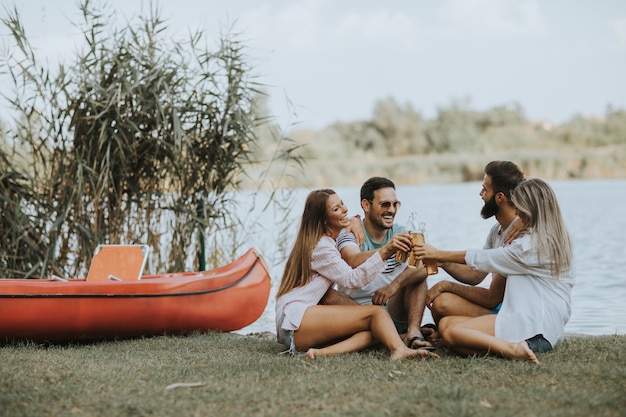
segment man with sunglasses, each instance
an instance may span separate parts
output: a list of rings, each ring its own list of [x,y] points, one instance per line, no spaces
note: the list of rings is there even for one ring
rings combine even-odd
[[[420,327],[424,311],[427,288],[426,279],[428,275],[422,264],[417,268],[407,268],[407,263],[397,262],[394,256],[387,260],[387,268],[369,284],[359,289],[350,289],[338,287],[339,293],[331,290],[321,301],[325,304],[373,304],[382,305],[387,308],[400,334],[404,334],[407,345],[412,348],[423,348],[432,349],[431,343],[425,340]],[[401,204],[397,197],[394,183],[390,179],[379,177],[372,177],[361,186],[361,205],[364,212],[364,218],[362,222],[358,218],[352,223],[351,229],[364,234],[364,242],[360,247],[354,234],[344,230],[337,239],[337,246],[342,256],[353,268],[359,265],[371,256],[372,252],[383,246],[395,236],[406,232],[405,227],[394,223],[394,219]],[[411,239],[407,233],[407,239]]]

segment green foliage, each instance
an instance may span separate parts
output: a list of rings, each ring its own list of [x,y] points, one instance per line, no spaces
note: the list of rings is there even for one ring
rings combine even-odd
[[[386,100],[381,100],[376,103],[372,120],[372,126],[382,136],[388,155],[393,156],[412,154],[418,154],[426,152],[428,145],[426,136],[424,130],[425,124],[421,116],[413,108],[409,103],[404,106],[400,106],[392,97]]]
[[[575,117],[560,126],[555,126],[547,122],[528,121],[519,103],[497,106],[482,112],[471,109],[468,100],[454,100],[449,106],[439,108],[436,118],[430,120],[425,119],[408,104],[401,105],[392,98],[377,101],[371,120],[336,124],[319,132],[294,132],[294,138],[309,145],[307,156],[313,158],[344,159],[346,155],[341,147],[345,145],[346,151],[371,153],[379,157],[400,157],[410,155],[452,154],[494,152],[535,149],[535,150],[556,149],[563,147],[597,147],[626,144],[626,111],[609,109],[605,119]],[[329,152],[325,145],[335,143],[335,152]]]
[[[516,103],[498,106],[482,112],[471,109],[468,100],[455,100],[449,106],[439,108],[436,118],[425,119],[408,104],[401,105],[392,98],[377,101],[371,121],[338,123],[319,131],[296,131],[291,134],[296,142],[305,144],[311,185],[359,185],[367,176],[380,175],[392,178],[399,184],[412,184],[430,182],[478,181],[482,178],[484,165],[492,159],[507,159],[516,161],[528,175],[554,179],[589,178],[620,178],[626,176],[626,111],[609,108],[604,119],[576,117],[558,126],[545,121],[531,121],[526,118],[520,105]]]
[[[20,255],[14,248],[3,246],[0,257],[5,263],[17,255],[22,261],[0,272],[29,276],[45,276],[53,272],[73,276],[85,271],[98,243],[147,243],[154,249],[149,262],[153,271],[192,269],[195,256],[205,244],[204,236],[237,226],[239,222],[230,192],[237,189],[248,168],[258,163],[253,152],[258,141],[257,128],[269,119],[259,115],[255,104],[256,96],[262,94],[245,54],[245,46],[231,29],[221,37],[215,51],[208,49],[203,32],[192,32],[187,40],[172,40],[155,4],[151,4],[149,17],[136,17],[120,27],[115,26],[115,14],[106,5],[99,9],[87,0],[80,4],[83,20],[81,26],[86,47],[69,67],[62,63],[54,74],[39,62],[29,43],[16,9],[1,21],[11,31],[14,44],[0,60],[0,70],[12,80],[15,93],[3,95],[17,115],[14,129],[9,129],[6,141],[20,144],[31,163],[18,167],[2,166],[4,196],[9,213],[22,214],[14,229],[3,209],[3,235],[15,237],[17,247],[27,247],[23,240],[29,235],[20,231],[36,225],[40,235],[30,238],[30,252]],[[298,160],[296,149],[278,138],[277,148],[284,164]],[[214,239],[213,266],[231,257],[237,248],[225,249]]]
[[[473,149],[481,150],[481,132],[479,128],[480,118],[478,113],[469,109],[467,103],[454,103],[450,109],[440,108],[438,112],[438,116],[430,126],[427,132],[427,137],[430,151],[438,153],[453,152],[463,152]]]

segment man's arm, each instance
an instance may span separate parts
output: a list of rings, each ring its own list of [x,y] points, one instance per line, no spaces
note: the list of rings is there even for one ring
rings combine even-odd
[[[421,262],[418,268],[410,268],[408,267],[401,273],[389,284],[377,290],[372,297],[372,304],[383,305],[400,290],[400,289],[412,284],[417,284],[423,282],[428,276],[426,269]]]
[[[501,274],[494,274],[490,287],[486,288],[463,285],[449,281],[440,281],[427,291],[426,304],[430,305],[437,296],[444,292],[449,292],[457,295],[473,303],[489,309],[493,309],[503,300],[506,280]]]

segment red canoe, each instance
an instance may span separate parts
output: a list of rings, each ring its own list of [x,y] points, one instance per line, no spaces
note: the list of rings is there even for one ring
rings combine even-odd
[[[131,281],[120,281],[114,278],[104,281],[92,281],[84,279],[70,279],[66,281],[19,279],[0,279],[0,343],[24,340],[57,342],[137,337],[146,335],[191,333],[197,331],[231,331],[240,329],[256,321],[262,314],[267,304],[270,290],[270,276],[262,257],[251,248],[241,257],[230,264],[208,271],[146,275]]]

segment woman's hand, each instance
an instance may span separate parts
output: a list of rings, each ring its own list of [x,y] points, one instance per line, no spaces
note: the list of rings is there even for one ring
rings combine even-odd
[[[415,258],[419,260],[428,259],[437,259],[436,255],[437,249],[431,245],[426,243],[415,243],[412,247],[412,251]]]
[[[517,217],[509,227],[509,230],[504,238],[503,243],[505,244],[509,244],[518,237],[518,236],[526,231],[528,227],[523,221],[521,221],[519,217]]]
[[[365,238],[363,229],[361,221],[360,215],[354,215],[350,220],[350,225],[346,229],[346,233],[353,233],[360,248],[364,244]]]

